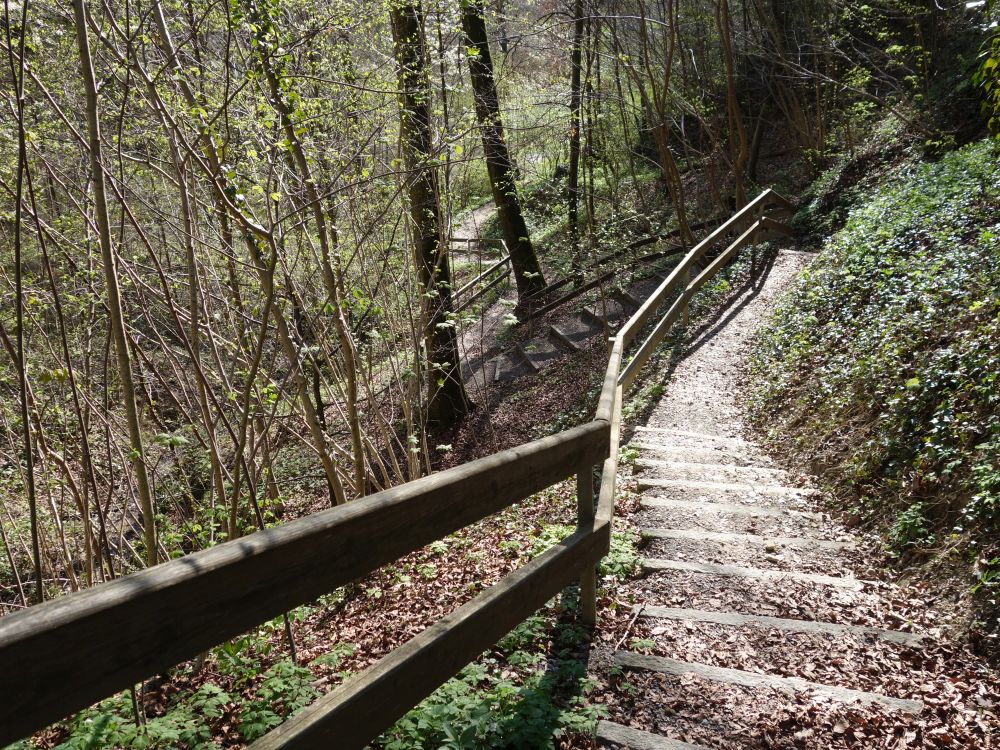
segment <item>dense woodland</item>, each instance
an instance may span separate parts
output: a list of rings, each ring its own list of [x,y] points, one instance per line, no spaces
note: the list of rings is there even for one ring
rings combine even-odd
[[[511,253],[512,287],[502,305],[506,337],[552,297],[547,288],[565,278],[578,287],[596,276],[595,259],[635,241],[693,243],[702,224],[728,215],[767,185],[804,200],[798,226],[819,245],[873,189],[861,178],[909,160],[941,160],[972,141],[988,140],[1000,114],[1000,8],[981,3],[897,0],[861,4],[827,0],[377,0],[109,0],[16,0],[4,4],[0,184],[0,612],[13,611],[428,474],[437,467],[513,443],[484,428],[501,401],[466,388],[459,339],[497,299],[460,310],[453,293],[483,268],[468,246],[451,242],[473,210],[492,205],[484,231]],[[865,501],[893,505],[903,484],[944,480],[952,473],[979,477],[947,484],[957,499],[939,514],[925,496],[900,526],[894,510],[881,520],[897,532],[897,556],[949,529],[971,491],[977,499],[964,528],[997,529],[996,398],[983,391],[974,411],[993,449],[964,464],[956,437],[940,453],[883,451],[864,460]],[[759,367],[787,378],[756,393],[762,415],[786,401],[785,386],[816,360],[788,360],[789,333],[776,328]],[[901,432],[937,413],[929,399],[898,418]],[[996,364],[996,326],[981,329],[984,362]],[[982,199],[981,231],[996,207],[995,173]],[[472,419],[492,440],[482,446],[467,433]],[[924,376],[908,370],[904,388],[915,395]],[[978,568],[983,582],[996,581],[998,562]],[[997,158],[993,146],[981,145],[973,164]]]

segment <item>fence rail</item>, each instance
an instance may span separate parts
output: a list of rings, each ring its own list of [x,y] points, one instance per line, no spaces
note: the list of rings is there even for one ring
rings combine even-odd
[[[510,254],[503,239],[494,242],[502,253],[502,257],[483,271],[453,292],[453,300],[455,307],[455,312],[460,312],[470,306],[488,292],[508,278],[512,271]],[[488,241],[459,238],[452,238],[452,242],[459,241],[468,242],[470,249],[473,242],[478,242],[481,248]],[[472,292],[464,301],[462,297]],[[487,281],[492,276],[491,280]]]
[[[302,604],[357,579],[409,553],[576,474],[579,518],[575,532],[397,649],[252,745],[252,750],[287,748],[362,748],[407,711],[570,583],[580,581],[582,616],[589,624],[596,620],[596,563],[610,548],[623,397],[636,374],[699,288],[760,233],[790,233],[787,227],[763,212],[791,208],[786,200],[768,189],[693,248],[614,338],[594,420],[583,425],[279,526],[0,618],[0,747],[5,745]],[[623,355],[660,306],[674,301],[625,367]],[[713,247],[732,234],[739,235],[691,281],[690,273]],[[603,469],[596,505],[592,469],[600,464]]]

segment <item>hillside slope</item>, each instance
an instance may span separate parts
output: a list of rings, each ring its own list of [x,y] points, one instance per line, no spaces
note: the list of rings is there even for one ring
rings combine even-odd
[[[826,240],[818,256],[759,336],[748,376],[750,418],[790,459],[807,461],[834,489],[843,510],[883,531],[888,558],[903,563],[934,561],[934,580],[951,582],[939,588],[950,598],[963,599],[969,591],[976,593],[974,616],[965,623],[974,632],[998,632],[996,593],[1000,580],[1000,546],[996,534],[1000,521],[1000,170],[1000,144],[985,140],[952,152],[933,163],[909,163],[893,168],[875,191],[850,210],[842,228]]]

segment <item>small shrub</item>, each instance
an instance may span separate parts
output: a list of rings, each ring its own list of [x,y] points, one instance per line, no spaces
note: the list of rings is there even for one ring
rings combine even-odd
[[[933,536],[929,529],[929,523],[925,513],[925,504],[917,502],[910,506],[899,515],[888,533],[888,543],[890,548],[898,552],[912,547],[929,543],[933,541]]]

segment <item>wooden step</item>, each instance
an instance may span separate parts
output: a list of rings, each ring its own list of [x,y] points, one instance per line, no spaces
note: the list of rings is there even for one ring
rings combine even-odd
[[[723,446],[711,448],[706,448],[661,444],[633,440],[627,446],[643,453],[656,455],[662,460],[671,460],[690,464],[696,466],[704,464],[722,466],[743,466],[755,468],[771,468],[760,465],[761,459],[737,451],[731,448]]]
[[[576,339],[571,337],[560,328],[553,324],[549,325],[549,332],[551,337],[560,341],[565,346],[574,351],[580,351],[583,347],[583,342],[587,337]]]
[[[583,315],[567,318],[550,327],[555,335],[572,346],[582,349],[586,341],[593,337],[603,333],[604,329],[603,325],[584,318]]]
[[[517,344],[517,348],[520,353],[530,368],[537,373],[554,361],[565,355],[567,350],[548,336],[532,339],[526,342]]]
[[[645,302],[646,296],[642,297],[638,296],[628,289],[618,291],[618,295],[626,305],[634,309],[638,309]]]
[[[474,390],[479,390],[487,387],[493,384],[495,376],[495,371],[496,367],[495,360],[491,359],[485,361],[480,369],[472,370],[463,367],[464,381],[467,388]]]
[[[511,380],[534,371],[530,364],[520,351],[514,350],[513,352],[499,356],[495,359],[496,364],[495,381]]]
[[[704,502],[700,500],[694,500],[654,497],[641,499],[641,506],[649,508],[669,508],[693,511],[704,511],[764,517],[796,517],[821,521],[825,518],[819,513],[772,506],[710,502]]]
[[[717,624],[729,626],[750,626],[754,625],[786,631],[811,634],[816,633],[834,635],[855,635],[873,638],[903,645],[919,646],[926,638],[920,634],[835,623],[721,612],[717,612],[683,608],[675,608],[637,604],[633,611],[638,616],[655,619],[664,619]]]
[[[644,570],[653,572],[670,571],[691,572],[712,575],[759,580],[790,580],[806,583],[825,585],[852,590],[860,590],[875,583],[852,578],[829,576],[819,574],[724,565],[712,563],[681,561],[657,558],[648,558],[641,561],[641,566]]]
[[[835,550],[852,549],[857,545],[852,541],[834,541],[805,537],[764,536],[752,534],[709,532],[701,529],[679,529],[650,528],[641,530],[642,536],[650,538],[718,542],[722,543],[731,542],[742,542],[759,545],[772,545],[799,548],[815,548]]]
[[[616,665],[626,668],[657,672],[672,675],[682,675],[691,674],[707,680],[753,688],[772,688],[787,692],[812,692],[847,703],[879,704],[891,709],[916,714],[923,710],[923,703],[915,700],[902,699],[870,692],[812,682],[801,678],[779,676],[726,668],[691,662],[686,662],[663,657],[643,655],[625,651],[617,651],[614,658]]]
[[[600,720],[597,725],[596,732],[596,738],[602,742],[615,744],[631,750],[707,750],[704,747],[669,738],[605,720]]]
[[[777,497],[786,497],[803,498],[819,494],[817,490],[808,488],[799,488],[778,485],[704,481],[681,479],[665,479],[653,477],[638,477],[637,482],[639,491],[658,488],[688,490],[695,490],[707,492],[747,494],[759,494]]]
[[[635,466],[641,469],[660,470],[685,474],[721,474],[735,482],[746,481],[751,483],[766,479],[780,481],[788,478],[788,471],[776,468],[753,466],[738,466],[716,463],[682,461],[640,458],[635,461]],[[699,481],[716,481],[697,477],[684,476],[684,478]]]
[[[646,426],[636,426],[635,431],[641,433],[647,433],[651,435],[664,436],[670,436],[694,439],[707,442],[734,445],[748,446],[751,445],[741,438],[733,436],[715,435],[701,432]]]
[[[596,322],[610,325],[621,321],[627,318],[628,314],[623,304],[614,298],[605,297],[604,299],[600,299],[592,304],[584,306],[583,311],[585,316]]]

